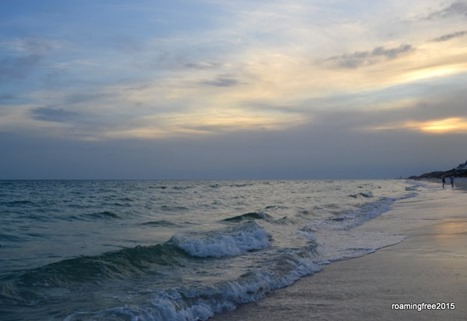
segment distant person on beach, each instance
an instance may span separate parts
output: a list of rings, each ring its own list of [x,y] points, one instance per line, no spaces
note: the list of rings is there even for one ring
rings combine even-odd
[[[445,188],[446,180],[444,176],[442,178],[442,188],[444,189]]]
[[[454,188],[454,176],[451,176],[450,179],[451,187]]]

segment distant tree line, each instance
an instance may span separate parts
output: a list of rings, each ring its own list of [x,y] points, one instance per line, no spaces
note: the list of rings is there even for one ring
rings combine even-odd
[[[465,163],[461,164],[457,167],[449,170],[443,171],[435,171],[409,177],[409,179],[424,179],[437,178],[441,179],[443,177],[452,177],[450,176],[459,177],[467,177],[467,160]]]

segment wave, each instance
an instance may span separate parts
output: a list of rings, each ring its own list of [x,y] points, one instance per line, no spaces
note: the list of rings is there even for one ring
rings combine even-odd
[[[32,201],[28,200],[16,200],[12,201],[0,202],[1,207],[2,206],[11,207],[31,207],[36,205],[36,203]]]
[[[236,184],[232,184],[228,186],[230,187],[245,187],[252,186],[255,184],[249,183],[238,183]]]
[[[264,261],[253,270],[248,270],[241,275],[230,280],[220,281],[211,285],[195,285],[180,287],[152,287],[158,279],[163,279],[164,275],[160,270],[171,271],[178,270],[182,271],[194,264],[204,264],[196,256],[218,256],[229,256],[234,253],[260,249],[267,247],[269,237],[265,230],[255,222],[250,222],[225,229],[203,234],[191,233],[191,237],[184,245],[202,242],[198,244],[204,246],[200,252],[192,252],[175,246],[177,235],[166,243],[153,246],[129,248],[96,256],[81,257],[57,262],[29,271],[18,277],[14,283],[3,287],[0,292],[0,303],[4,301],[17,304],[42,304],[56,293],[69,288],[76,292],[88,285],[101,286],[105,284],[119,284],[123,282],[138,288],[136,279],[151,280],[151,290],[146,282],[144,292],[151,291],[151,299],[146,299],[133,304],[92,312],[81,312],[68,315],[65,321],[106,319],[119,320],[206,320],[216,313],[233,309],[240,304],[257,300],[272,290],[290,285],[301,277],[319,271],[319,266],[313,262],[315,245],[298,250],[284,249],[278,255],[264,256]],[[220,248],[212,247],[218,240],[221,244]]]
[[[193,188],[193,186],[191,185],[187,185],[183,186],[173,186],[172,189],[175,190],[187,190]]]
[[[91,213],[87,214],[83,214],[80,216],[84,218],[103,219],[117,219],[121,217],[117,214],[111,211],[103,211],[101,212]]]
[[[10,234],[2,233],[0,233],[0,241],[13,242],[21,242],[25,241],[24,239],[18,236]],[[4,245],[0,244],[0,248],[1,247]]]
[[[265,249],[269,247],[269,240],[270,236],[260,225],[253,221],[240,225],[221,230],[204,233],[182,233],[174,235],[169,242],[176,247],[195,257],[221,257],[236,256],[251,251]]]
[[[161,186],[152,186],[149,188],[156,189],[160,189],[164,190],[167,189],[167,186],[163,185]]]
[[[99,283],[107,280],[122,279],[144,274],[151,271],[155,273],[183,266],[189,261],[201,257],[224,257],[240,255],[247,252],[264,249],[269,246],[269,234],[260,226],[255,221],[230,228],[206,233],[198,233],[176,234],[168,242],[151,246],[139,246],[106,253],[95,256],[82,256],[53,263],[28,271],[19,276],[17,284],[21,286],[34,286],[46,287],[67,286],[78,283]],[[6,239],[6,235],[1,235]]]
[[[229,222],[240,222],[246,220],[266,219],[270,219],[272,217],[271,216],[263,212],[251,212],[229,218],[227,218],[222,221]]]
[[[215,314],[233,310],[239,305],[261,299],[268,293],[276,289],[288,286],[304,276],[320,271],[320,266],[313,261],[313,251],[305,252],[296,252],[290,251],[283,254],[280,259],[273,262],[263,269],[253,270],[242,275],[237,279],[220,283],[207,287],[184,287],[155,291],[150,301],[137,306],[121,306],[94,312],[83,312],[75,313],[66,317],[66,321],[106,319],[110,316],[119,320],[139,320],[144,321],[148,320],[161,321],[165,320],[182,321],[205,321]]]
[[[359,226],[372,219],[388,211],[393,203],[397,200],[413,197],[412,195],[408,195],[400,198],[388,198],[384,197],[377,200],[373,202],[367,203],[357,208],[357,209],[338,214],[337,216],[330,218],[323,223],[334,229],[350,229]]]
[[[353,198],[357,198],[361,197],[366,198],[373,198],[374,196],[372,192],[360,192],[362,193],[354,194],[349,195],[349,197]]]
[[[168,244],[161,244],[152,246],[139,246],[106,253],[96,256],[83,256],[71,259],[64,260],[53,263],[28,271],[20,276],[16,282],[18,286],[35,287],[47,287],[68,286],[73,284],[88,283],[93,283],[98,284],[107,280],[122,279],[133,276],[142,275],[151,271],[156,271],[160,267],[172,267],[183,264],[188,259],[186,254],[182,251]]]
[[[174,211],[172,212],[184,211],[189,210],[189,208],[184,206],[175,206],[163,205],[159,207],[161,208],[160,209],[164,211]]]
[[[142,223],[141,224],[141,225],[150,226],[154,226],[171,227],[175,227],[180,225],[166,220],[159,220],[157,221],[150,221]]]

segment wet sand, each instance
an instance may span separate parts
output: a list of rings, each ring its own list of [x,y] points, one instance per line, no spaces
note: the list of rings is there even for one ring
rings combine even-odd
[[[290,287],[274,292],[261,301],[241,306],[235,311],[215,316],[212,321],[295,320],[330,321],[395,320],[441,320],[467,320],[467,193],[457,190],[441,189],[428,193],[422,197],[396,202],[390,211],[358,228],[369,231],[382,230],[405,235],[405,240],[396,245],[379,250],[374,253],[363,257],[336,262],[326,266],[317,274],[300,280]],[[421,304],[438,304],[439,310],[426,309],[419,311],[394,309],[393,304],[415,304],[415,308],[422,307]]]

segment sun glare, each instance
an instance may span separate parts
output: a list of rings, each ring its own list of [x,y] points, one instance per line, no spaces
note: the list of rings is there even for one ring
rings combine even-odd
[[[416,122],[410,123],[407,127],[415,128],[423,132],[435,134],[443,134],[452,133],[467,132],[467,120],[463,118],[453,117],[455,118],[449,118],[440,120],[436,120],[424,122]]]
[[[465,68],[461,68],[458,66],[442,66],[444,67],[429,68],[415,71],[410,73],[405,76],[408,81],[416,81],[435,78],[444,77],[448,76],[465,71]]]
[[[408,130],[417,131],[429,134],[452,134],[467,133],[467,119],[459,117],[453,117],[451,118],[441,119],[437,120],[425,121],[412,121],[395,123],[379,126],[366,128],[366,130],[375,131],[402,130],[404,129]]]

